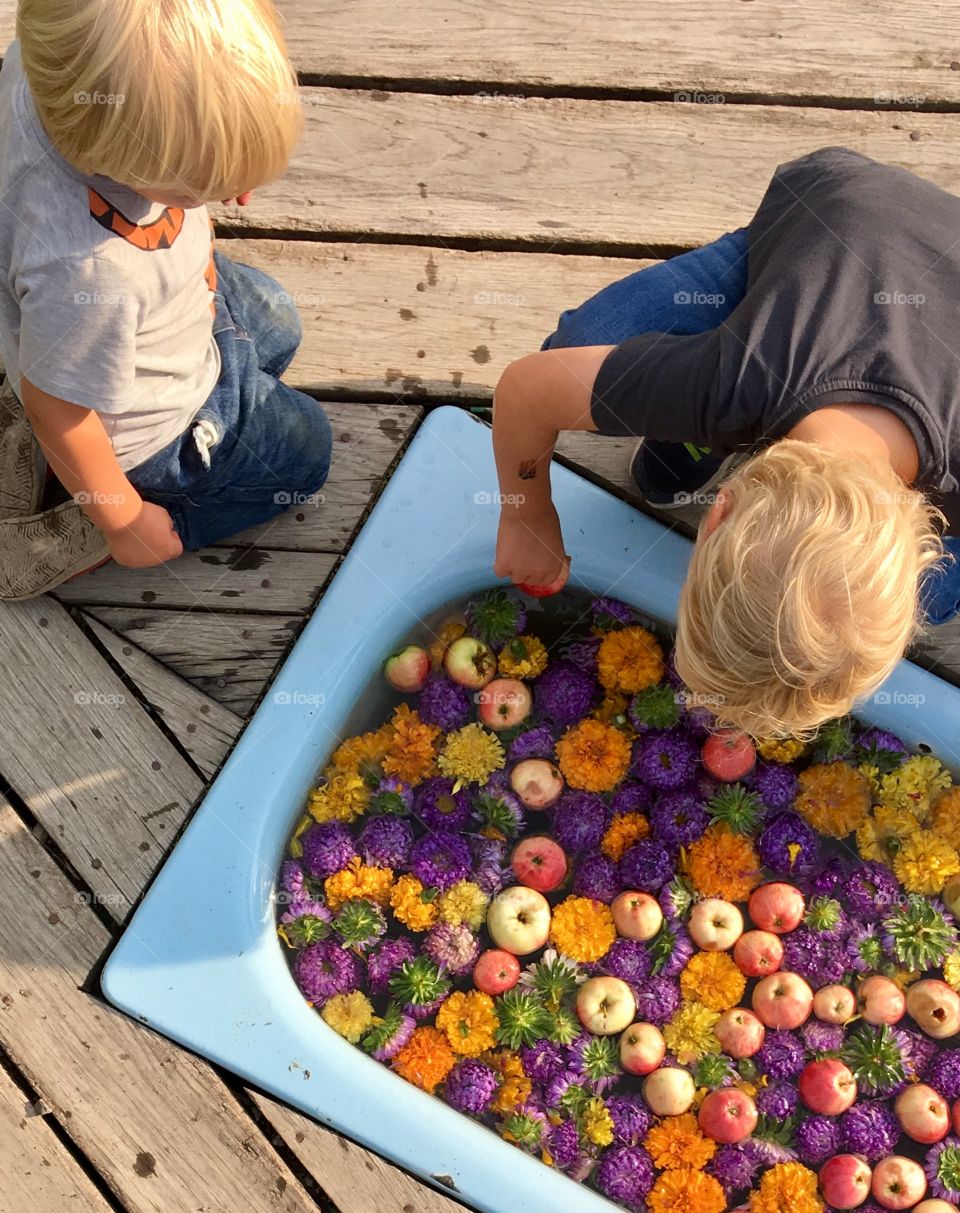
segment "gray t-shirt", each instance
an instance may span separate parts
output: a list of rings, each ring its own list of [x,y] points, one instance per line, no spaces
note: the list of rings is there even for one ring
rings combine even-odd
[[[4,58],[0,80],[0,348],[13,387],[18,389],[21,376],[51,395],[98,412],[123,470],[131,470],[185,431],[216,383],[220,372],[219,350],[212,336],[214,272],[210,218],[205,207],[183,210],[157,205],[108,178],[83,176],[56,152],[41,125],[22,69],[18,43],[12,44]]]
[[[908,426],[919,451],[918,484],[947,512],[952,533],[960,533],[960,227],[960,199],[904,169],[884,165],[847,148],[828,147],[778,167],[749,228],[748,283],[745,297],[719,327],[697,335],[644,334],[624,341],[604,361],[593,388],[592,417],[601,433],[699,443],[720,452],[763,445],[783,436],[806,415],[832,403],[867,402],[891,410]]]

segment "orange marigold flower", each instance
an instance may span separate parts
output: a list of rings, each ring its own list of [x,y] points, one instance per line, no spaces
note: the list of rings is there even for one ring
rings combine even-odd
[[[695,1000],[714,1011],[725,1011],[737,1005],[745,991],[746,979],[731,957],[726,952],[699,952],[692,956],[681,973],[680,982],[682,992],[687,999]]]
[[[934,832],[956,849],[960,850],[960,786],[954,786],[941,794],[932,807],[928,823]]]
[[[550,931],[550,937],[560,952],[571,959],[581,963],[595,962],[605,956],[617,937],[612,912],[608,906],[590,898],[571,896],[557,906],[553,914]]]
[[[332,911],[336,911],[347,901],[358,898],[369,899],[384,907],[389,902],[393,883],[393,871],[389,869],[364,865],[356,856],[347,867],[327,878],[324,883],[325,900]]]
[[[749,1205],[750,1213],[823,1213],[824,1204],[818,1193],[816,1174],[799,1162],[779,1163],[763,1173],[760,1180],[758,1191],[751,1193]]]
[[[421,721],[417,712],[405,703],[401,703],[396,709],[391,719],[391,734],[382,764],[384,773],[414,786],[436,773],[436,741],[442,731],[438,727]]]
[[[432,1094],[437,1086],[444,1081],[456,1062],[456,1057],[444,1033],[433,1026],[416,1027],[410,1040],[394,1058],[392,1064],[397,1073],[409,1082]]]
[[[424,899],[425,886],[413,875],[403,875],[397,879],[390,894],[390,904],[396,919],[413,931],[418,932],[426,931],[436,923],[440,910],[434,898]]]
[[[759,740],[756,744],[758,755],[765,760],[783,764],[788,764],[794,761],[804,753],[807,747],[806,743],[800,740],[792,738],[769,738]]]
[[[872,799],[869,781],[860,771],[844,762],[836,762],[812,765],[800,773],[798,793],[795,802],[796,811],[818,832],[834,838],[844,838],[864,823],[870,811]]]
[[[716,1143],[704,1136],[699,1127],[697,1118],[690,1112],[680,1115],[668,1116],[651,1127],[643,1141],[656,1167],[661,1170],[685,1168],[700,1170],[710,1161],[716,1150]]]
[[[437,1012],[436,1025],[445,1033],[453,1051],[464,1056],[475,1058],[495,1046],[499,1022],[492,998],[481,991],[474,990],[467,993],[455,992],[450,995]]]
[[[732,901],[744,901],[761,880],[760,861],[748,837],[733,833],[724,823],[711,826],[690,848],[686,855],[685,870],[699,893],[707,897],[716,896]]]
[[[601,850],[604,856],[618,862],[634,843],[646,837],[650,831],[649,821],[642,813],[631,811],[615,815],[601,840]]]
[[[661,681],[664,675],[665,667],[662,648],[652,633],[637,625],[609,631],[605,634],[598,649],[597,660],[598,679],[607,691],[619,691],[632,695]]]
[[[593,718],[609,724],[615,722],[618,718],[625,719],[629,703],[629,697],[620,692],[613,692],[606,695],[601,703],[591,714]]]
[[[704,1172],[690,1168],[681,1168],[663,1172],[656,1181],[647,1199],[648,1213],[723,1213],[727,1206],[726,1195],[720,1183],[712,1176]],[[785,1206],[779,1213],[794,1213]]]
[[[504,1050],[497,1053],[484,1054],[482,1058],[493,1069],[500,1079],[500,1085],[490,1105],[490,1110],[504,1115],[508,1114],[526,1102],[532,1091],[532,1084],[525,1072],[519,1055],[509,1050]]]
[[[390,740],[390,726],[386,725],[375,731],[365,733],[347,739],[335,750],[331,760],[333,766],[343,769],[362,769],[379,766]]]
[[[569,786],[589,791],[602,792],[614,788],[625,776],[631,760],[631,746],[627,737],[619,730],[598,720],[588,718],[567,730],[556,746],[559,767]]]

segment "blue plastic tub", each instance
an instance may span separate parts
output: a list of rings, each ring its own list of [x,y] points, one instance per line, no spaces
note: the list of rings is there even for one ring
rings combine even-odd
[[[371,682],[385,653],[431,611],[490,584],[498,511],[493,499],[497,485],[488,428],[458,408],[431,412],[257,712],[125,931],[103,972],[103,990],[113,1004],[157,1030],[488,1213],[537,1213],[550,1207],[570,1213],[609,1213],[614,1206],[395,1076],[329,1030],[296,990],[275,932],[275,881],[286,840],[318,771],[341,738],[357,697]],[[655,618],[671,624],[691,548],[687,541],[563,468],[555,467],[552,479],[577,587],[618,596]],[[860,714],[960,769],[960,691],[905,661]]]

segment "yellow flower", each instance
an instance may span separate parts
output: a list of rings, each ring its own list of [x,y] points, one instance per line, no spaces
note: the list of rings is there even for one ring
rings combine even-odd
[[[960,786],[955,786],[940,795],[933,804],[929,818],[929,825],[937,834],[954,847],[960,849]]]
[[[681,1168],[663,1172],[658,1178],[647,1198],[648,1213],[722,1213],[727,1207],[727,1199],[723,1188],[714,1177],[702,1171],[689,1168]],[[778,1213],[793,1213],[793,1210],[782,1210]]]
[[[450,995],[437,1012],[436,1026],[446,1034],[451,1047],[456,1053],[473,1058],[494,1047],[499,1023],[492,998],[487,994],[474,990],[467,993],[455,992]]]
[[[435,773],[436,763],[435,743],[441,732],[438,727],[421,721],[417,712],[410,709],[406,703],[402,703],[395,710],[390,723],[390,735],[387,750],[382,763],[383,773],[415,786]]]
[[[740,1001],[746,986],[746,978],[728,954],[723,952],[698,952],[690,958],[680,976],[681,989],[685,998],[695,1000],[714,1011],[724,1011],[734,1006]]]
[[[579,963],[595,962],[605,956],[616,939],[616,930],[611,909],[601,902],[583,897],[571,896],[557,906],[553,913],[550,930],[550,938],[562,954]]]
[[[602,1147],[612,1144],[614,1137],[614,1124],[612,1116],[602,1099],[598,1097],[594,1097],[587,1103],[582,1114],[582,1130],[584,1135],[592,1144]]]
[[[908,810],[914,814],[920,822],[924,822],[932,802],[936,800],[939,793],[951,786],[952,776],[933,755],[914,755],[905,761],[899,768],[875,780],[875,797],[880,804]]]
[[[508,642],[500,652],[498,662],[498,671],[501,676],[518,679],[530,679],[538,677],[546,668],[548,661],[548,654],[544,645],[537,637],[530,635],[521,635]]]
[[[621,692],[615,692],[606,695],[600,705],[591,713],[592,717],[605,723],[610,724],[619,718],[625,717],[629,703],[629,698]],[[631,734],[635,735],[631,727]]]
[[[515,1052],[505,1050],[485,1055],[482,1059],[494,1069],[500,1080],[500,1085],[490,1105],[490,1110],[496,1113],[508,1114],[527,1101],[532,1091],[532,1083],[524,1071],[521,1059]]]
[[[303,854],[303,849],[300,840],[301,836],[314,824],[314,819],[311,815],[307,814],[302,817],[295,830],[290,842],[289,849],[290,856],[295,859],[300,859]]]
[[[431,1093],[444,1081],[456,1062],[456,1058],[445,1035],[434,1026],[416,1027],[410,1040],[392,1061],[393,1068],[407,1081]]]
[[[361,1037],[372,1025],[374,1017],[373,1007],[368,998],[361,992],[356,991],[346,994],[337,994],[328,999],[321,1010],[322,1019],[335,1031],[352,1044],[358,1043]]]
[[[702,1170],[716,1152],[716,1144],[704,1136],[698,1125],[697,1119],[691,1112],[680,1115],[668,1116],[653,1125],[647,1133],[643,1143],[650,1154],[655,1166],[662,1171],[683,1168]]]
[[[434,642],[429,646],[428,650],[432,666],[435,670],[440,667],[446,650],[453,642],[465,634],[467,629],[466,621],[462,615],[456,615],[445,620],[436,634]]]
[[[692,844],[687,853],[683,866],[698,892],[706,897],[719,897],[732,901],[744,901],[761,880],[760,861],[749,839],[733,832],[723,823],[709,827],[701,837]]]
[[[483,926],[490,898],[473,882],[464,880],[453,885],[438,897],[436,903],[441,920],[452,925],[466,924],[471,930],[477,931]]]
[[[369,732],[349,738],[341,744],[333,754],[332,765],[342,769],[360,769],[364,767],[377,767],[381,762],[390,738],[390,726],[386,725],[374,732]]]
[[[665,669],[662,648],[654,636],[641,626],[630,626],[608,632],[604,636],[599,647],[597,658],[598,677],[601,684],[607,691],[619,691],[632,695],[661,681]]]
[[[352,821],[365,811],[369,798],[369,788],[357,770],[348,770],[330,766],[326,769],[323,775],[325,782],[309,793],[307,808],[311,816],[318,822],[326,822],[331,820]]]
[[[668,1049],[683,1066],[698,1060],[706,1054],[720,1051],[720,1045],[713,1028],[721,1017],[719,1013],[695,1001],[684,1002],[663,1029],[663,1036]]]
[[[610,860],[619,861],[634,843],[646,837],[650,831],[649,821],[642,813],[629,811],[615,815],[601,840],[601,853]]]
[[[938,895],[948,879],[960,872],[960,857],[955,847],[932,831],[919,830],[906,839],[893,857],[893,871],[897,878],[908,892],[930,895]]]
[[[497,737],[478,723],[474,722],[448,734],[438,760],[439,770],[446,776],[455,780],[454,792],[464,783],[486,783],[493,771],[503,768],[505,761],[503,745]]]
[[[619,729],[589,718],[566,730],[556,746],[558,766],[570,787],[602,793],[613,788],[625,777],[631,759],[631,746],[628,738]]]
[[[856,834],[858,849],[862,858],[883,863],[889,867],[895,854],[905,840],[915,834],[920,827],[916,817],[909,811],[889,806],[875,806],[872,815],[861,825]]]
[[[803,754],[806,748],[806,742],[793,738],[768,738],[757,741],[756,746],[758,755],[766,761],[782,764],[790,764]]]
[[[956,949],[947,956],[943,965],[943,972],[944,980],[955,990],[960,991],[960,949]]]
[[[423,900],[424,887],[418,879],[411,875],[403,875],[396,880],[390,895],[390,904],[396,919],[413,931],[418,932],[426,931],[436,923],[439,911],[436,900]]]
[[[855,768],[841,761],[812,765],[800,773],[795,809],[815,829],[822,834],[839,839],[845,837],[860,827],[867,818],[871,805],[871,792],[868,780]]]
[[[816,1174],[800,1163],[788,1162],[775,1165],[761,1175],[759,1189],[751,1194],[749,1205],[750,1213],[823,1213],[824,1205],[818,1193]]]
[[[371,900],[382,906],[386,905],[390,899],[393,880],[393,873],[391,869],[367,866],[356,856],[347,867],[327,878],[324,883],[325,898],[330,908],[335,912],[348,900],[363,898]]]

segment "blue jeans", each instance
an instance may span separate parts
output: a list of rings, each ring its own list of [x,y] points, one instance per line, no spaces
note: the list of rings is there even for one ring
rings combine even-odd
[[[605,287],[579,306],[562,312],[556,331],[543,342],[543,349],[620,343],[628,338],[645,332],[663,332],[680,335],[690,335],[718,327],[742,300],[747,288],[748,246],[746,229],[738,229],[707,245],[632,274]],[[921,587],[921,603],[928,622],[938,625],[960,613],[960,537],[946,536],[946,547],[956,560],[938,565],[927,575]]]
[[[277,515],[315,491],[326,481],[331,455],[331,426],[319,402],[279,381],[300,345],[302,331],[298,313],[288,294],[273,279],[251,267],[235,263],[218,252],[214,254],[218,279],[213,332],[222,359],[219,381],[188,429],[127,475],[144,499],[166,507],[186,551],[196,550]]]

